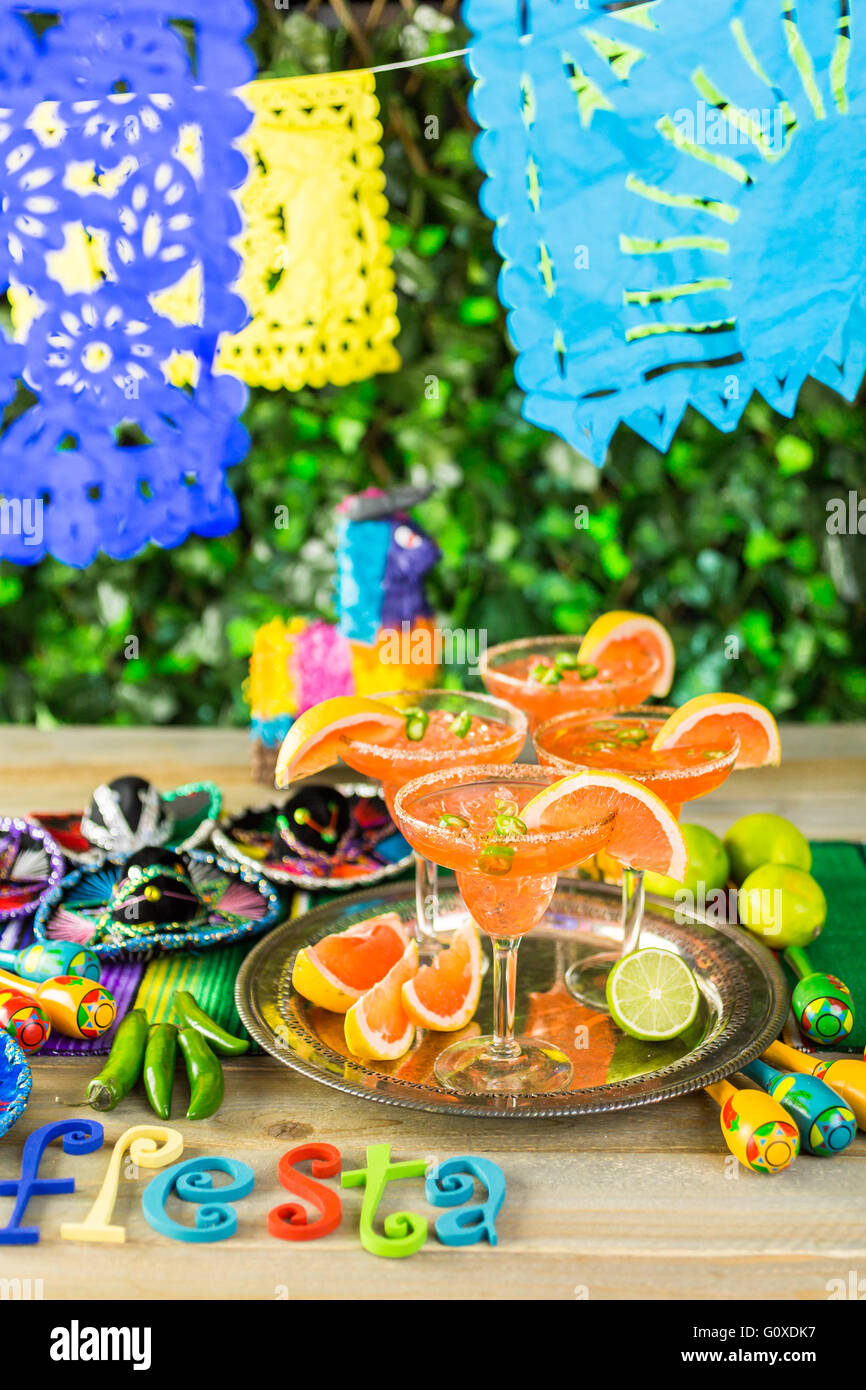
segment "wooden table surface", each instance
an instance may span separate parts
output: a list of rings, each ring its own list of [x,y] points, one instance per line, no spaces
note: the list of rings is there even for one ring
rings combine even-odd
[[[125,1246],[72,1245],[57,1238],[61,1221],[83,1219],[103,1179],[109,1148],[80,1158],[66,1156],[55,1143],[44,1157],[42,1176],[75,1174],[75,1195],[33,1199],[27,1217],[41,1226],[42,1240],[34,1247],[0,1247],[0,1297],[6,1280],[28,1280],[44,1298],[183,1298],[692,1299],[751,1298],[826,1299],[833,1280],[866,1277],[866,1136],[835,1163],[806,1158],[771,1180],[751,1174],[729,1159],[713,1103],[703,1093],[621,1114],[519,1123],[424,1114],[364,1102],[310,1083],[266,1057],[228,1063],[226,1104],[211,1120],[194,1125],[180,1120],[189,1155],[220,1154],[240,1158],[255,1168],[257,1188],[239,1207],[238,1234],[225,1243],[197,1247],[158,1237],[144,1222],[139,1201],[148,1173],[123,1180],[114,1219],[128,1228]],[[381,1260],[363,1253],[356,1234],[361,1189],[344,1192],[344,1224],[326,1240],[291,1245],[266,1235],[265,1213],[288,1197],[275,1178],[278,1157],[296,1142],[328,1140],[342,1150],[344,1167],[361,1167],[366,1144],[389,1141],[396,1159],[476,1152],[498,1161],[507,1176],[507,1199],[498,1223],[501,1244],[450,1251],[432,1238],[409,1260]],[[246,776],[248,743],[243,731],[78,729],[48,731],[4,726],[0,728],[0,814],[81,807],[95,784],[130,770],[166,788],[207,776],[222,786],[229,810],[267,798]],[[784,727],[782,769],[736,775],[701,805],[698,820],[721,831],[748,809],[773,810],[793,818],[810,838],[866,838],[866,725]],[[86,1112],[81,1099],[94,1062],[35,1058],[33,1099],[24,1118],[0,1144],[0,1179],[17,1177],[23,1138],[40,1124]],[[137,1097],[104,1118],[107,1147],[129,1126],[154,1118]],[[427,1212],[419,1184],[390,1184],[385,1208]],[[6,1220],[10,1203],[1,1199],[0,1220]]]

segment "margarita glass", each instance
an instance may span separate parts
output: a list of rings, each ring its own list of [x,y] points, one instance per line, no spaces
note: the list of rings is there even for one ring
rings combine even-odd
[[[735,733],[720,738],[720,746],[684,745],[653,752],[652,741],[675,710],[670,707],[646,706],[601,715],[565,713],[544,722],[534,733],[533,740],[540,764],[560,777],[586,770],[616,772],[635,780],[657,794],[678,820],[683,804],[717,789],[727,778],[737,761],[740,745]],[[638,948],[644,909],[644,872],[623,865],[622,944],[618,953],[600,953],[575,963],[566,974],[566,985],[577,1000],[599,1010],[607,1011],[605,988],[608,974],[617,960]]]
[[[605,845],[615,819],[612,813],[602,816],[588,798],[585,823],[577,815],[566,829],[527,830],[519,815],[526,804],[558,779],[541,767],[481,765],[438,771],[407,783],[397,794],[394,813],[400,829],[419,854],[454,871],[463,902],[478,926],[492,939],[494,969],[494,1035],[463,1040],[442,1051],[435,1065],[435,1076],[442,1085],[459,1093],[508,1095],[558,1091],[570,1085],[572,1066],[560,1049],[535,1039],[514,1037],[517,952],[521,938],[540,922],[553,896],[559,871],[573,866]]]
[[[527,736],[527,720],[520,710],[491,696],[430,689],[377,694],[376,698],[404,716],[401,728],[378,731],[374,740],[353,738],[349,733],[340,741],[339,752],[344,762],[361,775],[381,782],[388,809],[394,816],[394,799],[400,787],[410,780],[435,770],[456,768],[482,762],[489,764],[511,764],[522,750]],[[416,853],[416,911],[420,944],[433,948],[437,944],[438,901],[436,865]]]
[[[633,643],[621,644],[602,659],[601,665],[578,662],[578,653],[584,637],[557,635],[514,641],[491,647],[482,655],[480,673],[485,686],[491,694],[514,705],[527,714],[531,729],[560,713],[574,710],[596,712],[636,707],[651,696],[662,668],[660,656]]]

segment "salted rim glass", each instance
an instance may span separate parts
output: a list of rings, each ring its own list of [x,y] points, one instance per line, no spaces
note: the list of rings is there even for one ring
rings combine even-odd
[[[541,920],[555,892],[558,870],[580,861],[604,845],[613,822],[613,814],[597,817],[578,827],[497,836],[495,845],[500,863],[503,856],[508,867],[485,873],[478,866],[491,846],[485,830],[473,835],[468,825],[455,832],[414,814],[414,808],[437,792],[479,789],[517,782],[541,790],[560,779],[539,766],[526,764],[506,765],[487,764],[429,774],[406,783],[395,798],[395,818],[410,843],[419,842],[434,853],[441,864],[455,869],[460,894],[470,914],[473,904],[493,947],[494,1030],[491,1036],[464,1038],[440,1053],[433,1070],[439,1083],[457,1093],[507,1095],[548,1093],[568,1088],[572,1078],[572,1065],[560,1049],[536,1038],[514,1037],[517,955],[520,940]],[[516,923],[515,914],[520,911],[519,931],[510,936],[487,929],[484,920]],[[533,868],[520,873],[527,860]]]
[[[647,652],[645,665],[629,679],[615,680],[599,676],[589,678],[578,685],[567,683],[564,688],[547,686],[501,670],[499,666],[526,656],[548,656],[559,651],[566,651],[576,655],[584,639],[582,635],[553,634],[534,638],[521,638],[486,648],[479,663],[479,673],[486,688],[499,698],[510,701],[526,711],[532,723],[539,724],[553,704],[563,708],[581,709],[586,701],[593,702],[585,707],[595,710],[619,709],[629,704],[639,703],[652,694],[652,685],[662,668],[660,656]]]
[[[400,710],[415,708],[426,710],[444,709],[459,713],[465,710],[476,717],[495,719],[509,727],[509,734],[485,742],[482,746],[471,744],[464,748],[426,750],[420,743],[411,749],[412,777],[446,763],[448,767],[463,765],[481,757],[495,757],[501,753],[505,766],[520,755],[528,733],[528,721],[524,713],[513,705],[487,694],[429,688],[421,691],[401,690],[377,694],[375,698]],[[448,940],[440,925],[437,865],[415,851],[416,938],[423,956],[433,954]],[[343,741],[350,754],[353,749],[372,766],[363,774],[381,778],[388,808],[393,812],[393,785],[387,777],[389,766],[407,757],[407,750],[347,737]]]
[[[552,752],[546,745],[552,736],[562,728],[591,723],[601,718],[607,721],[638,719],[667,720],[679,707],[658,704],[608,711],[564,711],[539,724],[532,734],[533,745],[540,762],[564,775],[583,770],[597,770],[620,771],[635,781],[656,783],[685,777],[683,769],[655,769],[646,772],[616,767],[616,754],[611,754],[610,766],[605,766],[601,759],[590,762],[579,758],[571,759]],[[733,744],[716,758],[706,763],[705,770],[719,770],[733,767],[739,754],[740,746],[739,739],[733,735]]]
[[[420,742],[411,752],[412,763],[420,768],[426,764],[432,771],[447,757],[449,767],[468,763],[480,756],[507,750],[520,738],[515,756],[520,752],[529,730],[525,713],[513,704],[489,694],[430,688],[416,691],[404,690],[376,694],[374,698],[399,710],[413,708],[425,710],[446,709],[458,713],[465,710],[479,718],[494,718],[510,727],[509,735],[483,743],[450,750],[424,749]],[[406,747],[396,748],[347,736],[342,740],[347,747],[357,748],[359,752],[386,765],[406,756]]]

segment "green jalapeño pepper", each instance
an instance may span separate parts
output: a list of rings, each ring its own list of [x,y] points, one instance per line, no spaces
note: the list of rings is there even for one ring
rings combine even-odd
[[[181,990],[174,994],[174,1003],[178,1013],[184,1023],[191,1026],[206,1039],[212,1049],[220,1055],[239,1055],[245,1053],[250,1045],[249,1040],[239,1038],[224,1029],[204,1012],[190,992]]]
[[[107,1062],[102,1070],[88,1085],[87,1098],[90,1106],[99,1111],[110,1111],[127,1095],[140,1077],[148,1031],[148,1020],[144,1010],[136,1009],[129,1012],[118,1025]]]
[[[191,1026],[187,1025],[178,1030],[177,1040],[186,1065],[190,1088],[190,1103],[187,1112],[187,1119],[194,1120],[207,1118],[218,1110],[224,1098],[224,1079],[222,1065],[204,1037]]]
[[[161,1119],[169,1120],[171,1111],[171,1100],[174,1082],[177,1045],[177,1028],[172,1024],[163,1022],[154,1025],[150,1028],[145,1052],[143,1073],[144,1087],[150,1106]]]

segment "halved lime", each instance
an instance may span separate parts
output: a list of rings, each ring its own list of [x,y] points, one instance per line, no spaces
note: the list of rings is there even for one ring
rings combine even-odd
[[[609,974],[606,987],[607,1004],[612,1018],[622,1031],[633,1038],[648,1041],[661,1041],[677,1037],[691,1025],[698,1013],[700,994],[694,974],[682,959],[672,952],[654,947],[645,947],[628,954],[616,964]]]

